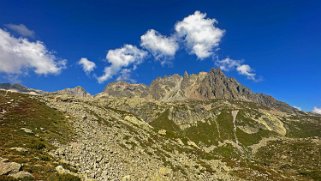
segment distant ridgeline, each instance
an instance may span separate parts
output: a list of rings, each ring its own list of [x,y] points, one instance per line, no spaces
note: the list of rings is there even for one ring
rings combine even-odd
[[[198,74],[193,74],[189,75],[186,71],[183,77],[177,74],[161,78],[158,78],[152,82],[150,86],[147,86],[143,84],[132,84],[124,82],[115,82],[108,85],[105,89],[104,93],[114,97],[137,97],[162,101],[196,100],[204,100],[221,99],[245,101],[257,103],[268,107],[290,112],[297,111],[296,109],[283,102],[279,101],[268,95],[254,93],[249,89],[242,85],[234,79],[226,76],[224,74],[220,69],[213,69],[209,72],[201,72]]]

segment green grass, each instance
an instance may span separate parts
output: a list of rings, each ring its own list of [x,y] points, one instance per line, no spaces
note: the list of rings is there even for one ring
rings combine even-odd
[[[159,117],[155,119],[155,120],[150,123],[150,125],[158,129],[164,129],[168,131],[176,132],[177,131],[181,129],[171,120],[169,118],[168,120],[169,110],[166,110],[158,116]]]
[[[174,150],[195,156],[201,160],[220,159],[233,168],[240,168],[231,172],[246,180],[290,180],[287,178],[297,178],[300,180],[321,180],[320,175],[321,161],[321,148],[308,142],[301,141],[290,144],[281,142],[275,142],[258,150],[257,155],[253,155],[248,146],[259,143],[264,138],[279,135],[275,132],[267,130],[266,127],[255,120],[260,118],[263,114],[258,109],[269,110],[263,106],[258,106],[257,104],[239,101],[234,103],[242,107],[237,116],[235,125],[255,128],[258,131],[248,134],[238,127],[236,130],[236,135],[240,144],[243,148],[244,154],[229,144],[219,147],[208,153],[200,149],[169,145],[162,147],[169,152]],[[232,110],[227,106],[220,106],[211,111],[221,111],[215,120],[209,119],[204,122],[199,121],[197,124],[183,130],[179,129],[178,125],[173,121],[168,119],[169,110],[164,111],[159,117],[150,123],[156,130],[163,129],[167,130],[167,135],[160,137],[167,138],[180,138],[186,144],[188,140],[194,141],[200,147],[204,146],[217,145],[219,141],[229,140],[234,141]],[[299,122],[284,120],[281,121],[287,126],[287,137],[302,138],[314,136],[321,136],[321,121],[320,117],[302,116],[295,118],[303,120]],[[287,155],[289,160],[287,162],[291,161],[291,164],[282,163],[281,155]],[[174,108],[183,111],[186,109],[184,106],[178,105]],[[194,110],[196,103],[188,107]],[[206,171],[211,173],[210,169],[204,165]],[[161,152],[156,154],[164,156]],[[217,131],[219,128],[220,136]],[[292,117],[286,119],[295,119]],[[250,114],[250,117],[246,114]]]
[[[80,178],[70,174],[55,174],[51,175],[48,179],[48,181],[81,181],[81,179]]]
[[[20,179],[16,179],[12,177],[6,176],[0,176],[0,180],[3,181],[34,181],[34,179],[30,177],[28,177]]]
[[[70,126],[62,113],[45,105],[45,103],[39,101],[34,97],[28,95],[16,93],[10,93],[4,98],[4,91],[0,91],[0,111],[5,110],[6,112],[0,120],[0,153],[1,157],[7,158],[11,161],[19,163],[23,163],[23,170],[32,173],[36,180],[44,180],[53,174],[56,174],[54,169],[59,163],[56,159],[49,155],[48,151],[55,148],[52,144],[53,141],[57,141],[61,143],[66,143],[71,139],[73,132]],[[12,147],[23,147],[29,150],[26,152],[20,152],[11,150]],[[32,130],[32,134],[24,132],[21,128],[26,128]],[[6,103],[10,101],[10,104]]]
[[[230,144],[226,144],[226,145],[219,147],[214,150],[213,151],[214,154],[222,156],[224,158],[229,158],[227,159],[235,158],[239,158],[240,154],[238,150],[231,145]]]
[[[319,170],[315,170],[311,171],[303,170],[304,171],[299,171],[299,174],[304,177],[310,178],[314,180],[321,180],[321,171]]]
[[[284,122],[286,125],[288,131],[286,136],[296,138],[305,138],[314,136],[318,136],[321,137],[321,118],[319,117],[308,117],[302,116],[300,117],[294,117],[291,119],[296,119],[300,121],[298,122],[285,120]]]
[[[219,127],[221,140],[234,140],[233,131],[233,118],[231,114],[231,110],[222,110],[221,114],[219,115],[218,116],[216,120],[217,120]]]
[[[181,132],[182,135],[197,143],[198,144],[204,144],[208,146],[211,145],[217,145],[217,144],[219,140],[219,136],[217,131],[217,127],[214,121],[210,120],[205,121],[207,122],[199,122],[198,121],[197,126],[193,126],[186,129],[182,131]],[[207,121],[211,122],[211,124],[210,125]]]
[[[180,129],[178,125],[175,124],[172,120],[168,119],[169,110],[166,110],[156,119],[149,124],[158,130],[163,129],[167,130],[167,137],[176,138],[182,138],[182,140],[186,140],[186,138],[193,141],[197,144],[212,145],[217,145],[218,141],[228,139],[233,139],[233,128],[232,117],[230,111],[226,110],[219,115],[217,119],[219,127],[221,134],[221,140],[219,137],[216,124],[214,120],[206,120],[206,122],[198,122],[196,126],[192,126],[183,130]]]
[[[256,162],[267,167],[274,168],[278,170],[282,170],[282,172],[290,174],[291,172],[295,171],[296,174],[308,179],[321,180],[321,170],[320,172],[321,164],[321,146],[314,143],[309,139],[302,140],[282,141],[276,141],[270,142],[266,147],[259,149],[255,156]]]
[[[264,137],[268,137],[274,133],[272,133],[269,131],[268,130],[260,129],[259,130],[257,133],[250,134],[246,133],[239,129],[237,129],[236,134],[239,142],[243,144],[241,145],[247,146],[251,146],[251,145],[259,143]]]

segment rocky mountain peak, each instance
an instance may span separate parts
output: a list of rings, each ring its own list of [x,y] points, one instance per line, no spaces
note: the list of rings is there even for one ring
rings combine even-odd
[[[90,95],[84,88],[80,86],[77,86],[73,88],[67,88],[56,92],[56,93],[61,94],[72,96],[81,97],[85,97],[90,96]]]
[[[106,87],[103,93],[104,93],[110,96],[119,97],[146,97],[148,94],[148,88],[146,85],[142,84],[131,84],[126,82],[120,81],[111,83],[107,86]]]
[[[203,99],[212,99],[216,98],[221,99],[227,99],[246,100],[250,100],[245,95],[252,94],[250,90],[243,86],[234,79],[228,77],[223,73],[221,69],[212,69],[205,77],[201,83],[198,89],[197,89]]]
[[[220,68],[214,68],[207,72],[201,72],[197,74],[189,74],[185,71],[183,76],[176,74],[170,76],[160,77],[152,81],[151,85],[147,86],[143,84],[132,84],[124,82],[117,82],[109,84],[105,89],[104,93],[110,96],[119,97],[139,97],[153,100],[164,101],[191,100],[202,100],[204,101],[213,99],[217,99],[238,100],[258,103],[264,106],[281,109],[284,111],[292,111],[295,109],[282,102],[275,100],[273,97],[262,94],[253,93],[251,90],[244,86],[234,79],[226,76]]]
[[[212,74],[225,77],[225,75],[221,69],[219,68],[212,68],[209,73],[213,73]]]
[[[189,75],[187,71],[185,71],[184,74],[184,78],[189,78]]]

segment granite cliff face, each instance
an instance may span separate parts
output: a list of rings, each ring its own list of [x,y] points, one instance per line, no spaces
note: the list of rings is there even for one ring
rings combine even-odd
[[[137,97],[160,101],[165,101],[169,102],[171,101],[194,100],[207,100],[218,99],[235,100],[252,102],[260,104],[264,106],[281,110],[290,112],[297,111],[290,106],[267,95],[254,93],[249,89],[242,85],[234,79],[228,77],[219,69],[213,69],[209,72],[201,72],[198,74],[189,75],[186,71],[183,77],[177,74],[157,79],[153,81],[149,87],[142,84],[131,84],[123,82],[115,82],[108,85],[104,91],[107,95],[115,97]]]

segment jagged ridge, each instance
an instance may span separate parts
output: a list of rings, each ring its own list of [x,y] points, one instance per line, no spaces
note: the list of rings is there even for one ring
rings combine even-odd
[[[267,107],[274,108],[282,111],[295,112],[296,109],[283,102],[279,101],[268,95],[254,93],[249,89],[241,84],[233,78],[228,77],[219,69],[213,69],[209,72],[201,72],[198,74],[193,74],[189,75],[186,71],[183,77],[177,74],[161,78],[158,78],[152,82],[150,86],[147,86],[143,84],[132,84],[124,82],[115,82],[108,85],[104,90],[104,94],[115,97],[137,97],[155,100],[164,101],[193,100],[202,100],[221,99],[247,101],[257,103]]]

